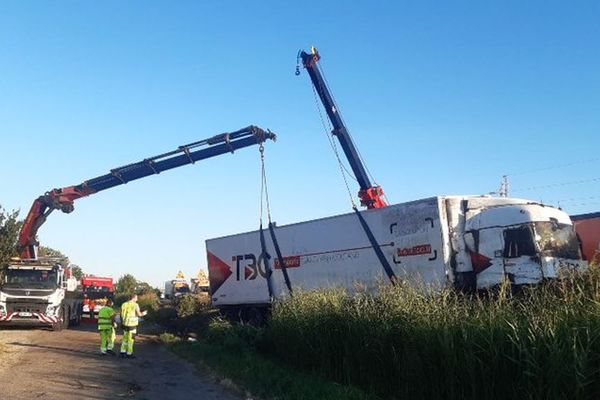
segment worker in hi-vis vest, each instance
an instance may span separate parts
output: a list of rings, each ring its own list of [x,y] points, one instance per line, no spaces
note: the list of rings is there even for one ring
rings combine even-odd
[[[137,303],[137,295],[133,294],[130,298],[130,300],[122,304],[121,309],[121,321],[123,329],[123,335],[120,352],[121,357],[134,358],[133,351],[134,337],[137,332],[137,328],[140,317],[147,315],[147,311],[140,311],[139,305]]]
[[[115,333],[116,324],[115,319],[116,314],[112,307],[113,303],[111,299],[107,299],[105,304],[99,312],[98,317],[98,329],[101,340],[100,350],[102,355],[110,354],[115,355],[114,351],[113,351],[116,334]]]

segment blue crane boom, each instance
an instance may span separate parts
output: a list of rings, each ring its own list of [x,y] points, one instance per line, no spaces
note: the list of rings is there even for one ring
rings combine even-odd
[[[113,169],[109,173],[85,181],[80,184],[49,191],[35,200],[25,220],[19,235],[18,245],[21,258],[31,259],[36,257],[35,248],[38,244],[36,238],[37,232],[52,211],[59,209],[67,214],[74,210],[74,201],[80,198],[139,179],[165,171],[230,152],[256,144],[260,145],[268,139],[275,140],[277,135],[268,130],[264,130],[256,126],[249,126],[236,131],[220,134],[207,139],[181,146],[175,150],[120,167]]]
[[[344,123],[339,110],[335,103],[317,64],[320,59],[318,51],[313,47],[310,53],[303,51],[298,52],[304,67],[307,70],[313,85],[324,107],[333,127],[332,134],[338,139],[351,168],[360,187],[359,196],[362,205],[368,208],[381,208],[388,205],[383,198],[383,191],[381,187],[372,184],[370,179],[353,142]],[[295,74],[299,74],[298,68]]]

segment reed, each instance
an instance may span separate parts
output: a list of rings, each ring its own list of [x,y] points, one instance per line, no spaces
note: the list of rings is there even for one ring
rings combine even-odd
[[[491,398],[514,399],[593,399],[600,395],[600,272],[594,267],[587,274],[524,289],[514,294],[506,284],[493,293],[468,295],[449,290],[433,295],[407,287],[382,286],[377,296],[364,293],[350,296],[342,290],[296,293],[294,298],[274,304],[270,323],[252,336],[252,347],[291,365],[341,383],[356,386],[385,398],[422,399],[474,399]],[[247,328],[233,328],[234,334],[247,339]]]

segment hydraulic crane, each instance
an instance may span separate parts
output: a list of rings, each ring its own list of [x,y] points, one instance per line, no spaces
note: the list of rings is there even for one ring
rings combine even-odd
[[[310,54],[303,51],[299,51],[299,57],[302,61],[304,67],[308,72],[314,87],[319,96],[333,127],[332,134],[337,137],[358,183],[360,187],[358,195],[362,205],[369,209],[376,208],[382,208],[387,206],[382,188],[372,184],[358,153],[340,114],[339,109],[336,105],[319,68],[317,64],[320,59],[320,55],[316,49],[312,46]],[[296,70],[296,75],[300,74],[299,66]]]
[[[268,139],[275,140],[277,135],[268,130],[264,130],[256,126],[249,126],[236,131],[217,135],[207,139],[181,146],[175,150],[120,167],[113,169],[107,174],[87,180],[80,184],[51,190],[36,199],[31,207],[20,232],[18,242],[20,257],[24,259],[35,259],[37,242],[36,237],[38,230],[54,210],[60,210],[65,213],[71,213],[74,209],[74,201],[78,199],[104,190],[171,169],[189,164],[193,164],[197,161],[213,157],[256,144],[261,145]]]

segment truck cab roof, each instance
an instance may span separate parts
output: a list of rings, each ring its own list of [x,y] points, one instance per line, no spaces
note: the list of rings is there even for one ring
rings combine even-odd
[[[8,269],[34,270],[51,270],[61,268],[61,266],[56,260],[48,259],[12,259],[6,267]]]

